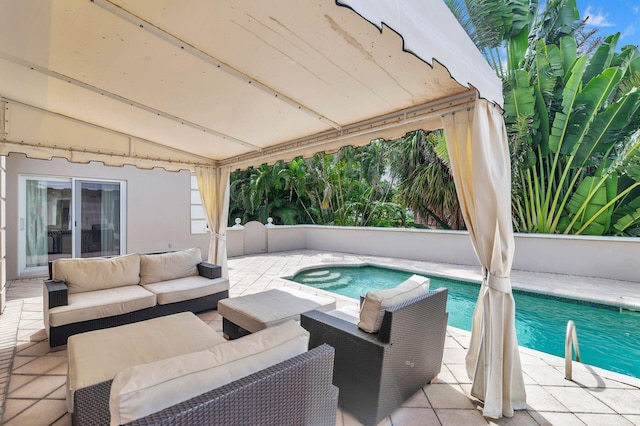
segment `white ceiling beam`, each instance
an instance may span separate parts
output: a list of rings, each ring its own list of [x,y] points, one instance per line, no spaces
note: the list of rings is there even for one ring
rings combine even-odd
[[[108,0],[90,0],[94,3],[105,10],[137,26],[143,30],[171,44],[177,48],[190,54],[214,66],[218,69],[239,80],[244,82],[261,91],[279,100],[320,121],[337,130],[341,130],[341,125],[261,82],[249,76],[192,45],[163,29],[137,16],[131,12],[115,4]]]
[[[101,151],[81,150],[70,148],[64,148],[60,146],[55,147],[55,149],[61,150],[100,154],[109,156],[136,157],[133,153],[133,141],[138,141],[155,146],[163,150],[192,157],[201,161],[198,165],[214,165],[218,162],[210,158],[192,153],[165,145],[133,135],[102,126],[50,110],[45,109],[19,101],[4,97],[0,97],[0,103],[3,107],[3,112],[0,116],[5,118],[7,127],[8,128],[10,124],[10,117],[4,114],[4,110],[9,107],[11,103],[17,104],[40,112],[54,116],[103,131],[129,138],[130,142],[129,146],[130,151],[128,155],[118,153]],[[34,141],[12,140],[10,135],[6,135],[10,132],[4,132],[4,134],[0,133],[2,140],[15,144],[41,147],[43,145]],[[180,161],[176,161],[159,158],[157,159],[169,163],[183,163]],[[140,158],[149,159],[154,159],[147,156]],[[4,130],[1,126],[0,130]]]
[[[42,74],[46,75],[109,98],[175,122],[215,136],[228,141],[259,152],[262,148],[218,131],[152,107],[95,86],[74,78],[35,64],[0,51],[0,59],[4,59],[11,62]]]
[[[410,108],[372,119],[354,123],[344,127],[340,130],[323,132],[319,134],[301,138],[266,148],[260,153],[247,153],[223,160],[218,163],[219,166],[229,166],[240,165],[264,158],[271,162],[271,157],[280,153],[299,150],[315,146],[319,147],[333,141],[345,140],[364,135],[371,135],[371,140],[376,138],[375,133],[392,128],[425,121],[439,116],[472,108],[478,95],[474,89],[463,93],[419,106]]]

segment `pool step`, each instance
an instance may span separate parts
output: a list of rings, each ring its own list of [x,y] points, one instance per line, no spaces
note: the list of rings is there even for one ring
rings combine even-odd
[[[331,282],[314,283],[314,287],[319,289],[331,291],[348,286],[351,282],[353,278],[349,276],[343,276]]]
[[[335,272],[325,271],[329,273],[321,275],[312,275],[314,276],[306,275],[301,281],[304,283],[315,283],[313,284],[319,283],[332,282],[340,278],[343,275],[339,272]]]
[[[306,272],[304,273],[305,277],[320,277],[325,276],[330,274],[332,272],[329,270],[319,270],[311,272]]]

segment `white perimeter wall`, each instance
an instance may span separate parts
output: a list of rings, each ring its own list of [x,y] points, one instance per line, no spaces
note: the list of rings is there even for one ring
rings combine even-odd
[[[207,256],[209,237],[205,234],[191,235],[190,230],[190,175],[189,171],[169,172],[162,169],[142,170],[132,166],[116,167],[106,167],[102,163],[78,164],[70,163],[63,159],[56,158],[51,161],[29,159],[21,154],[12,154],[7,157],[7,210],[6,219],[7,223],[6,244],[7,248],[6,269],[7,279],[18,278],[17,243],[18,215],[18,174],[25,174],[46,176],[125,180],[127,188],[127,253],[164,251],[195,247],[201,247],[203,258]]]
[[[275,252],[300,249],[310,249],[392,257],[470,265],[478,264],[467,232],[430,230],[320,226],[308,225],[267,227],[267,252]],[[605,278],[636,282],[640,281],[640,238],[584,237],[549,235],[515,234],[516,247],[513,268],[519,270]],[[243,230],[229,229],[227,237],[229,257],[243,255]]]

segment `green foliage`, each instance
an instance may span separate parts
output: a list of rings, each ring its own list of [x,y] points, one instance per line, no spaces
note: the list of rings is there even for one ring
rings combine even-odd
[[[275,224],[301,224],[305,223],[359,226],[407,226],[412,220],[407,215],[406,208],[392,201],[394,195],[393,182],[383,179],[386,163],[385,145],[380,141],[373,141],[370,145],[358,148],[345,147],[335,154],[319,153],[308,159],[297,158],[288,163],[278,162],[271,166],[265,165],[231,173],[231,187],[229,225],[233,223],[237,216],[244,222],[256,220],[266,223],[268,217],[272,217]]]
[[[581,21],[575,0],[549,0],[538,14],[538,2],[499,0],[446,1],[456,16],[468,16],[465,27],[496,72],[503,79],[505,120],[511,150],[514,227],[520,232],[565,233],[599,235],[639,235],[640,225],[640,176],[638,162],[637,132],[640,127],[640,57],[637,46],[625,46],[617,52],[618,34],[594,40],[595,32],[585,32],[585,22]],[[504,49],[506,62],[496,58],[496,49]]]

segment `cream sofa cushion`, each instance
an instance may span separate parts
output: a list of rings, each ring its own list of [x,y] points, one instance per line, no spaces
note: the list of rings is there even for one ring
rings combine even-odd
[[[367,293],[360,313],[360,320],[357,326],[362,330],[370,333],[374,333],[379,331],[384,315],[385,309],[399,304],[425,294],[429,292],[429,278],[417,275],[416,274],[392,289],[385,289]]]
[[[52,265],[52,279],[58,281],[65,281],[68,287],[68,293],[71,294],[139,284],[140,280],[140,260],[139,255],[134,253],[122,256],[107,258],[63,259],[56,259]]]
[[[202,297],[217,293],[229,289],[229,280],[225,278],[209,279],[198,275],[158,282],[145,285],[142,286],[156,295],[158,304],[163,305]]]
[[[69,365],[67,379],[67,407],[69,412],[73,412],[73,394],[75,390],[113,379],[117,373],[126,368],[176,356],[208,349],[217,344],[223,344],[227,341],[192,312],[184,312],[126,325],[69,336],[67,348]]]
[[[247,336],[215,346],[208,350],[188,354],[125,369],[116,375],[111,386],[110,403],[111,425],[125,424],[169,407],[306,352],[308,347],[309,333],[292,320]]]
[[[138,285],[106,289],[89,292],[70,294],[68,298],[68,304],[48,309],[48,322],[50,326],[55,327],[85,321],[119,315],[155,306],[157,302],[156,296]]]
[[[140,255],[140,284],[147,284],[169,280],[191,276],[198,275],[197,265],[202,261],[201,252],[199,248],[192,248],[185,250],[160,254],[144,255]]]

